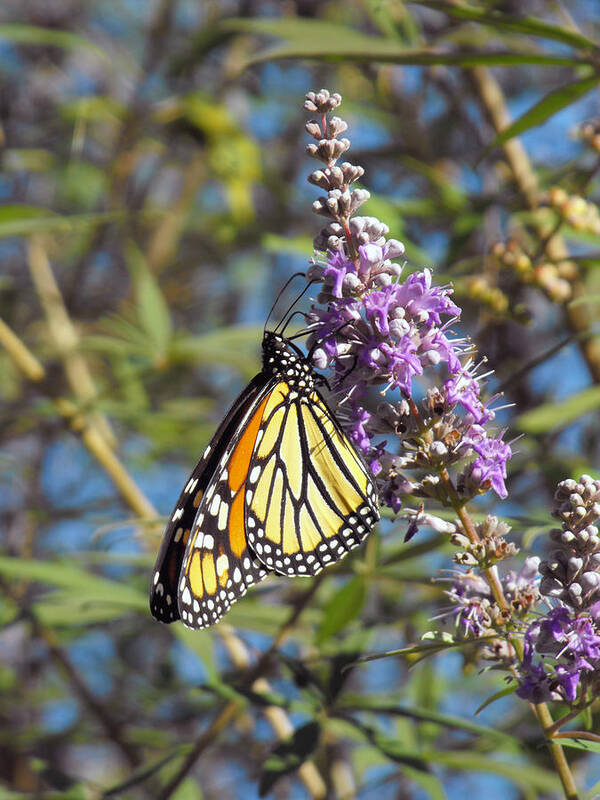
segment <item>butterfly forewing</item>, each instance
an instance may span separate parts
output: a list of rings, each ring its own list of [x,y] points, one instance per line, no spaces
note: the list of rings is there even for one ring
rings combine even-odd
[[[262,373],[256,376],[237,399],[214,435],[183,489],[167,524],[154,569],[150,592],[150,611],[159,622],[170,623],[180,618],[177,601],[178,587],[187,543],[204,494],[228,445],[258,395],[264,388],[266,381]]]
[[[276,572],[293,576],[317,574],[328,564],[338,561],[364,540],[379,517],[374,486],[369,472],[318,391],[281,381],[273,390],[266,406],[254,453],[250,462],[246,497],[247,537],[249,545],[266,567]]]

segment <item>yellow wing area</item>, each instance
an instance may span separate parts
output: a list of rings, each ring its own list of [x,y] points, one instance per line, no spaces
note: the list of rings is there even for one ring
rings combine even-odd
[[[266,405],[254,453],[250,462],[246,504],[247,539],[250,547],[265,566],[277,572],[290,575],[315,575],[328,564],[339,560],[366,537],[378,516],[375,488],[365,466],[322,398],[316,391],[301,395],[283,381],[274,388]]]

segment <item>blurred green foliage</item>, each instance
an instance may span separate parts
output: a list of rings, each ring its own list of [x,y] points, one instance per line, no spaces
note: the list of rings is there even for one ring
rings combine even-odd
[[[599,448],[600,356],[590,345],[599,294],[600,237],[549,208],[546,191],[556,183],[592,202],[598,195],[598,153],[568,132],[592,113],[598,96],[598,14],[583,0],[560,4],[376,0],[265,2],[80,0],[6,1],[0,10],[0,118],[3,173],[0,177],[0,317],[44,366],[44,379],[30,382],[5,350],[0,350],[0,515],[2,522],[0,566],[0,798],[254,798],[262,791],[276,797],[455,798],[470,790],[501,798],[558,797],[558,782],[529,709],[503,688],[494,670],[479,673],[470,650],[419,643],[446,602],[439,571],[452,566],[446,538],[423,530],[419,539],[403,544],[405,523],[386,521],[362,550],[327,572],[310,593],[311,582],[272,578],[238,604],[216,630],[197,632],[154,624],[147,609],[147,585],[165,516],[229,402],[257,369],[263,318],[284,280],[307,263],[319,224],[309,212],[316,193],[305,182],[303,94],[323,86],[342,93],[353,145],[350,158],[368,168],[363,184],[373,193],[364,213],[379,216],[406,245],[407,270],[434,265],[437,282],[452,280],[464,312],[464,328],[487,356],[513,405],[499,422],[526,435],[514,449],[510,501],[496,513],[511,517],[514,537],[539,547],[551,522],[547,510],[556,480],[594,470]],[[547,236],[563,235],[581,293],[560,302],[545,283],[499,268],[489,252],[493,243],[517,235],[540,265]],[[505,146],[518,133],[536,176],[538,209],[525,196]],[[186,759],[225,705],[234,702],[235,716],[203,757],[186,768]],[[248,686],[246,667],[270,647],[295,608],[301,609],[282,647],[278,640],[264,669],[271,683]],[[480,87],[492,75],[515,121],[498,130]],[[592,798],[600,773],[587,748],[568,753]],[[137,501],[108,467],[111,452],[121,459],[139,492]],[[94,431],[107,443],[108,461],[99,460]],[[579,727],[598,728],[595,709]],[[366,662],[365,655],[402,652]]]

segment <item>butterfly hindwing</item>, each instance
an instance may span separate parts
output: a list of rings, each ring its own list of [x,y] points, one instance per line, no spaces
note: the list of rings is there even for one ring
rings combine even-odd
[[[202,628],[214,624],[228,611],[232,603],[244,595],[248,588],[265,578],[268,571],[247,546],[245,511],[244,505],[249,465],[262,418],[271,393],[269,383],[256,396],[240,420],[225,449],[199,506],[184,555],[177,595],[180,616],[187,627]]]
[[[364,540],[379,517],[374,486],[366,467],[317,390],[301,391],[282,380],[272,391],[263,416],[255,450],[249,465],[249,483],[246,495],[247,537],[251,548],[266,567],[279,573],[290,575],[315,575],[327,565],[339,560]]]
[[[150,591],[150,610],[155,619],[161,622],[170,623],[180,618],[177,600],[178,587],[186,546],[203,496],[234,432],[239,429],[240,421],[246,414],[265,384],[264,376],[260,373],[238,397],[211,440],[202,457],[194,469],[181,493],[165,530],[153,573]]]

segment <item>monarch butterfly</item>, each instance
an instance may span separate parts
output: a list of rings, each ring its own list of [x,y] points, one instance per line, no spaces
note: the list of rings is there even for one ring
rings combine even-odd
[[[167,624],[181,618],[186,627],[202,628],[215,624],[248,589],[271,573],[293,576],[313,576],[360,544],[379,518],[376,489],[367,468],[317,388],[325,380],[314,371],[309,359],[288,339],[274,331],[265,331],[262,346],[262,369],[241,393],[220,425],[182,491],[168,523],[154,569],[150,595],[150,611],[156,619]]]

